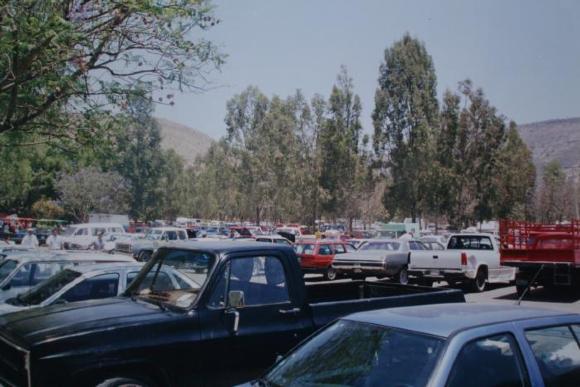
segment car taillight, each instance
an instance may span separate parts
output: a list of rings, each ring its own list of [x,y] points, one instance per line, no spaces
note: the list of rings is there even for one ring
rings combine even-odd
[[[464,252],[462,252],[461,255],[461,265],[463,266],[467,266],[467,254]]]

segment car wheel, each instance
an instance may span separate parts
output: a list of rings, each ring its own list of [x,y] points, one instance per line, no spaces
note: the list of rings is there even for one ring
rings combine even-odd
[[[152,384],[148,382],[134,378],[128,377],[115,377],[113,378],[107,379],[97,384],[96,387],[152,387]]]
[[[147,251],[141,251],[139,254],[139,261],[146,262],[151,258],[151,252]]]
[[[397,282],[400,284],[406,285],[409,283],[408,272],[406,267],[403,267],[399,272],[397,275]]]
[[[337,272],[336,271],[333,267],[329,267],[325,273],[324,277],[325,277],[326,280],[331,281],[335,280],[337,276]]]
[[[485,269],[480,268],[477,272],[476,277],[472,282],[471,285],[473,291],[478,292],[482,292],[486,289],[487,277]]]

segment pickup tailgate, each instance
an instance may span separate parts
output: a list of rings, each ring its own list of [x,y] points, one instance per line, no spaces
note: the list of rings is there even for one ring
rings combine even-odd
[[[350,281],[340,283],[307,285],[306,288],[314,324],[317,329],[340,317],[357,312],[377,309],[428,304],[466,302],[462,290],[439,288],[433,288],[396,284],[379,281],[374,282],[362,281]]]

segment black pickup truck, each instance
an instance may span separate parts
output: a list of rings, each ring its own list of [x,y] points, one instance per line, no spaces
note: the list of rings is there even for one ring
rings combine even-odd
[[[272,364],[277,356],[285,353],[312,332],[339,317],[354,312],[387,307],[435,303],[464,302],[463,294],[458,290],[434,289],[377,282],[352,281],[339,283],[305,285],[296,255],[290,247],[260,243],[224,242],[188,242],[160,248],[131,284],[124,297],[56,305],[47,308],[9,314],[0,318],[0,384],[38,386],[156,386],[229,385],[251,379]],[[182,276],[172,279],[159,269],[168,264]]]

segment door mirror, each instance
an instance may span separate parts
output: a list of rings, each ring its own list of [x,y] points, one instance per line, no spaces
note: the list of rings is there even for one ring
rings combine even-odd
[[[244,292],[242,291],[233,290],[228,293],[228,306],[232,308],[240,308],[245,306],[245,301]]]

